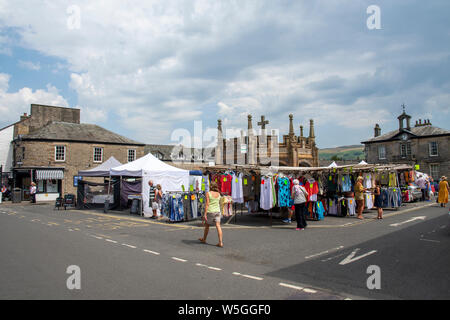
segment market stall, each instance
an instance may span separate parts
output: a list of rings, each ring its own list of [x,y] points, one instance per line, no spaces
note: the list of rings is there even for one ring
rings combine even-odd
[[[96,167],[88,170],[79,171],[77,179],[77,208],[82,209],[87,209],[100,207],[104,207],[106,202],[108,202],[108,209],[113,209],[119,206],[120,192],[120,187],[118,179],[114,178],[111,178],[109,173],[112,168],[123,165],[118,160],[111,156],[107,161]],[[103,182],[85,180],[84,178],[103,178]]]
[[[143,209],[144,213],[152,214],[152,208],[149,207],[149,186],[148,182],[152,180],[154,185],[160,184],[163,192],[180,192],[189,185],[189,171],[177,168],[169,165],[161,161],[149,153],[149,154],[134,161],[111,169],[109,174],[112,176],[141,178],[141,193]]]

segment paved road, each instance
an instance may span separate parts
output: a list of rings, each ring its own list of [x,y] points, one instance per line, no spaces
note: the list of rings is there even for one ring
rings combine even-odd
[[[195,240],[201,235],[201,229],[194,226],[161,224],[154,221],[107,215],[85,211],[55,211],[49,206],[2,206],[0,208],[0,263],[2,274],[0,281],[0,299],[216,299],[366,299],[449,299],[450,234],[445,209],[433,206],[418,210],[394,215],[380,221],[368,219],[364,223],[332,228],[310,228],[302,232],[295,231],[294,227],[257,228],[233,226],[224,227],[225,249],[213,246],[217,241],[215,231],[211,231],[207,246]],[[69,265],[78,265],[81,270],[81,290],[68,290],[66,286],[67,275],[66,270]],[[381,290],[370,290],[366,288],[367,268],[372,264],[381,268]]]

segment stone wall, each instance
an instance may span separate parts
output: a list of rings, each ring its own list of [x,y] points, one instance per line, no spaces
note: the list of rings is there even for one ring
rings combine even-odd
[[[31,115],[25,115],[21,117],[22,122],[15,124],[15,129],[14,136],[28,134],[43,127],[53,121],[60,122],[64,122],[80,124],[80,109],[59,107],[33,104],[31,106]]]
[[[136,149],[136,159],[145,155],[143,146],[133,146],[106,144],[78,143],[79,142],[58,142],[24,141],[16,141],[16,152],[22,152],[24,146],[24,155],[22,167],[59,167],[64,168],[64,179],[62,183],[62,194],[68,193],[72,193],[76,194],[76,189],[73,185],[73,177],[78,174],[78,170],[88,170],[98,166],[102,163],[94,163],[93,159],[94,147],[99,147],[103,148],[103,162],[113,156],[119,161],[124,164],[128,162],[128,149]],[[66,147],[66,157],[65,161],[55,161],[55,145],[62,145]]]
[[[397,141],[392,141],[366,144],[366,161],[369,163],[392,163],[419,164],[420,168],[419,171],[424,173],[431,174],[431,165],[439,165],[439,177],[443,175],[450,176],[450,136],[437,136],[408,140],[411,144],[411,155],[403,158],[400,155],[400,144],[405,142],[399,140]],[[429,142],[438,142],[438,156],[430,156],[429,151]],[[378,159],[378,147],[384,144],[386,151],[386,159],[382,160]]]

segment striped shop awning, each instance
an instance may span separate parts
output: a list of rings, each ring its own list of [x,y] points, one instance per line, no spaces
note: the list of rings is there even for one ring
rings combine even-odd
[[[64,174],[63,170],[36,170],[36,180],[47,180],[60,179],[64,179]]]

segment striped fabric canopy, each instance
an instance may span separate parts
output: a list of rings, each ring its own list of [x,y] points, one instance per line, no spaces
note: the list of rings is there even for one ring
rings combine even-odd
[[[64,179],[64,174],[63,170],[37,170],[36,173],[36,180],[43,180]]]

